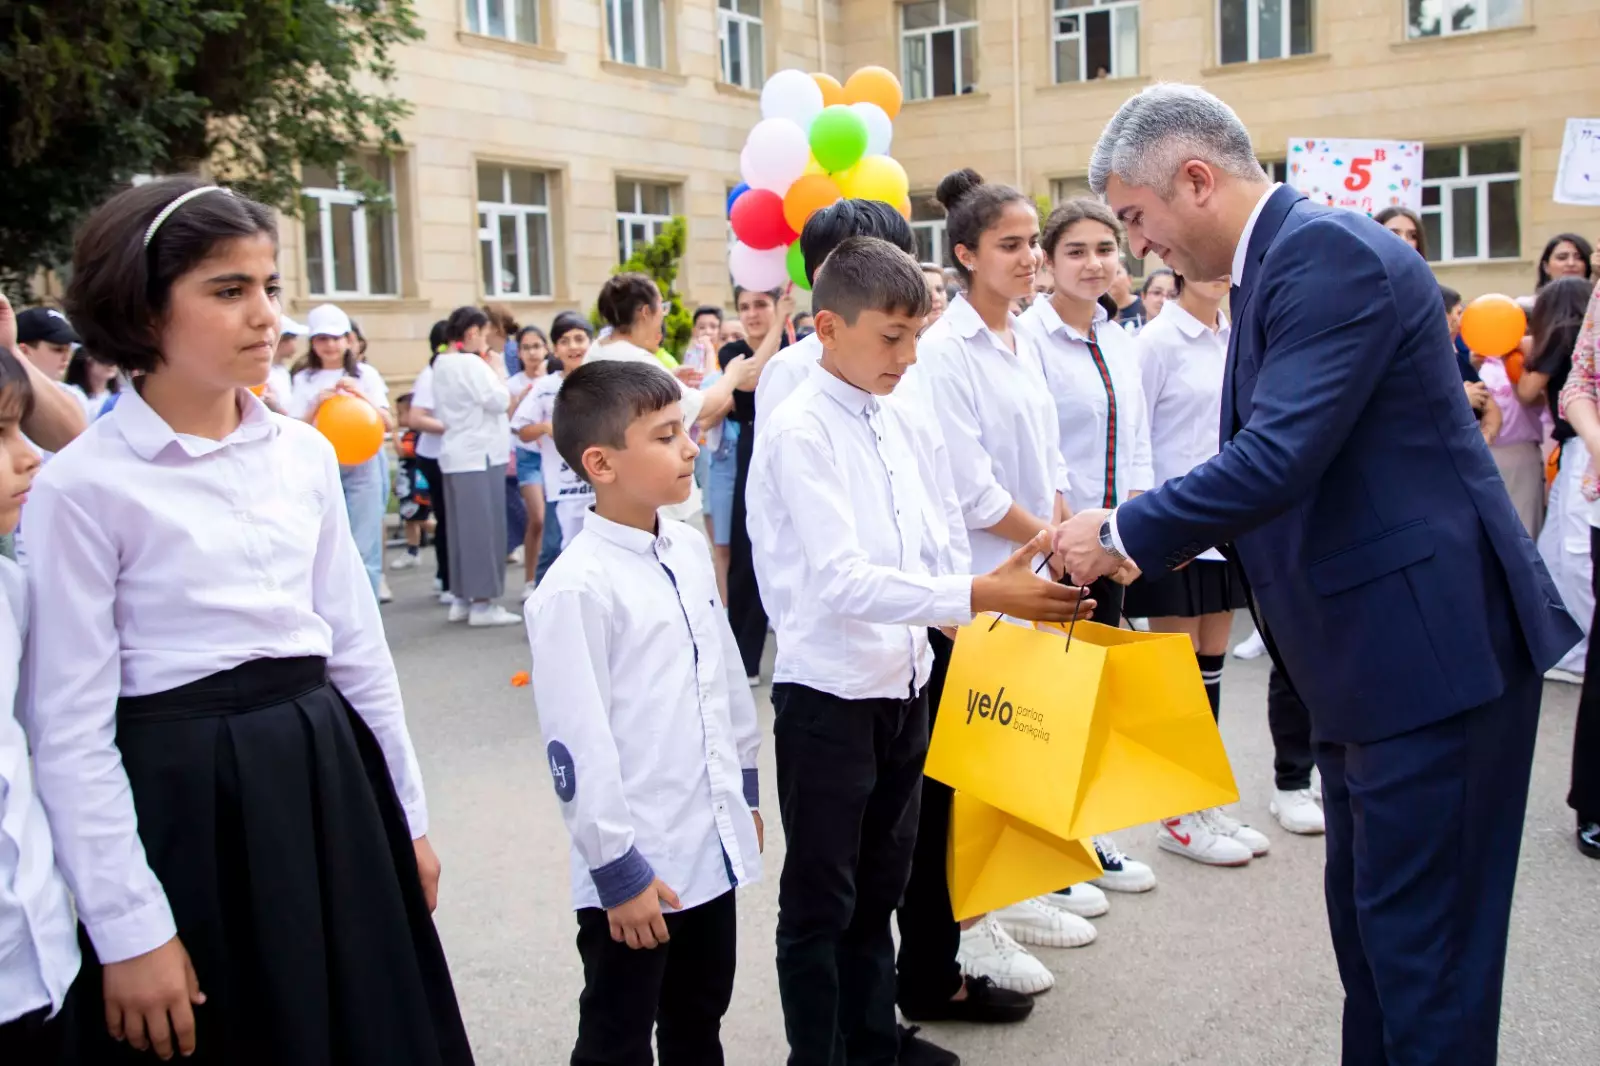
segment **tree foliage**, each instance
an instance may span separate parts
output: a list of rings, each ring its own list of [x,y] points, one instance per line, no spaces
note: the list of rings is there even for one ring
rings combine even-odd
[[[362,148],[394,144],[408,105],[388,93],[396,48],[421,37],[410,0],[14,0],[0,4],[0,114],[7,192],[0,204],[0,280],[9,285],[68,261],[73,232],[90,209],[136,175],[192,171],[206,164],[217,179],[293,214],[298,208],[298,163],[333,166]]]

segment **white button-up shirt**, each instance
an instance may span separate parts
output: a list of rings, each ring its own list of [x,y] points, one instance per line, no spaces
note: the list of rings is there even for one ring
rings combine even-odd
[[[563,551],[524,608],[533,662],[532,683],[552,778],[571,839],[571,877],[574,908],[615,907],[639,895],[658,877],[676,892],[685,908],[697,906],[762,876],[752,811],[757,805],[758,722],[738,650],[720,601],[704,533],[665,519],[654,534],[589,513],[583,529]]]
[[[775,623],[778,647],[773,681],[798,683],[845,699],[906,698],[926,685],[933,661],[925,633],[928,626],[964,624],[972,619],[970,575],[952,570],[949,528],[959,542],[963,519],[944,451],[912,415],[814,366],[807,380],[760,422],[747,487],[747,520],[761,595]]]
[[[541,458],[541,479],[546,503],[554,503],[564,500],[577,500],[586,505],[593,500],[593,487],[568,465],[557,450],[552,432],[547,432],[536,440]],[[533,389],[520,403],[510,422],[513,431],[535,424],[552,425],[555,400],[564,378],[560,372],[547,375],[536,382]]]
[[[510,394],[504,378],[482,358],[470,352],[452,350],[438,355],[433,364],[432,390],[434,414],[445,426],[438,459],[442,473],[469,473],[507,464],[510,458],[508,413]]]
[[[437,418],[437,413],[434,409],[435,402],[433,390],[433,368],[431,364],[424,367],[413,382],[412,393],[412,409],[425,411]],[[439,457],[442,440],[442,434],[423,431],[419,431],[416,446],[416,452],[419,457],[435,460]],[[442,492],[442,486],[435,486],[432,491]]]
[[[0,556],[0,730],[0,1025],[45,1007],[53,1014],[60,1008],[79,967],[75,919],[63,878],[56,867],[50,825],[34,788],[28,743],[16,713],[24,634],[27,628],[27,579],[17,564]]]
[[[763,367],[756,389],[756,409],[758,423],[772,414],[807,378],[812,368],[818,364],[823,350],[820,339],[814,332],[775,353]]]
[[[176,934],[165,893],[146,862],[129,785],[116,744],[117,698],[163,692],[258,658],[326,656],[330,679],[370,727],[380,746],[414,837],[427,832],[427,807],[382,621],[349,527],[336,459],[329,443],[309,424],[273,414],[246,390],[238,390],[242,420],[221,442],[177,433],[131,389],[108,415],[96,421],[36,479],[28,505],[29,533],[50,550],[35,553],[29,569],[34,614],[28,637],[28,717],[38,789],[57,834],[58,862],[76,898],[78,912],[103,962],[117,962],[154,949]]]
[[[1038,339],[1044,374],[1058,413],[1060,449],[1071,476],[1067,501],[1073,512],[1107,506],[1107,493],[1111,493],[1110,507],[1153,486],[1150,433],[1134,338],[1111,322],[1104,308],[1096,306],[1090,337],[1063,321],[1049,299],[1040,299],[1018,321]]]
[[[285,412],[294,418],[305,419],[316,409],[318,396],[324,391],[335,389],[345,375],[342,369],[313,369],[308,367],[302,370],[291,379],[290,393],[285,404]],[[368,363],[359,363],[356,382],[363,396],[376,407],[386,410],[390,408],[388,388],[381,374]],[[279,397],[280,403],[284,402],[285,397]]]
[[[1206,327],[1175,300],[1169,300],[1156,320],[1146,325],[1134,342],[1140,361],[1149,416],[1156,485],[1187,473],[1218,454],[1222,395],[1230,327],[1224,315],[1217,330]],[[1198,558],[1221,561],[1221,554],[1213,547]]]
[[[1047,523],[1052,519],[1056,494],[1070,491],[1069,472],[1060,450],[1058,416],[1045,379],[1036,341],[1012,322],[1016,348],[1013,353],[961,295],[956,297],[942,316],[923,334],[918,344],[918,362],[897,390],[908,392],[905,401],[932,412],[945,436],[956,490],[970,539],[972,571],[985,574],[1007,560],[1019,545],[987,531],[1004,517],[1014,502]]]

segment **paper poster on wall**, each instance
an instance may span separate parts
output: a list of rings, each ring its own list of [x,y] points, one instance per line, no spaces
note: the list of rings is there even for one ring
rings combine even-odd
[[[1389,206],[1405,206],[1416,212],[1421,210],[1422,143],[1363,139],[1298,138],[1290,140],[1287,157],[1287,183],[1315,202],[1374,214]]]
[[[1556,203],[1585,206],[1600,206],[1600,119],[1569,118],[1566,124],[1564,140],[1553,197]]]

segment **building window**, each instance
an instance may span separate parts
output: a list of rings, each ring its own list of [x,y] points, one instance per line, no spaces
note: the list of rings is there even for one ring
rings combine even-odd
[[[665,70],[665,0],[605,0],[609,54],[617,62]]]
[[[1408,37],[1415,38],[1441,36],[1482,31],[1521,24],[1523,20],[1523,0],[1408,0]]]
[[[1054,76],[1057,83],[1137,76],[1138,71],[1138,0],[1055,0],[1052,21]]]
[[[549,175],[541,171],[480,163],[477,169],[479,234],[484,293],[488,297],[532,298],[553,296]]]
[[[1425,147],[1423,159],[1422,216],[1430,260],[1442,262],[1520,257],[1521,251],[1519,209],[1520,173],[1520,150],[1518,141],[1510,140],[1446,147]]]
[[[718,0],[718,19],[721,61],[721,78],[723,82],[749,89],[759,89],[765,80],[762,11],[762,0]]]
[[[1250,62],[1308,54],[1312,51],[1313,0],[1218,0],[1219,56],[1222,64]]]
[[[904,79],[907,99],[926,99],[974,92],[976,80],[977,23],[974,0],[921,0],[901,5],[901,30]]]
[[[394,204],[394,182],[391,160],[373,153],[334,168],[305,166],[302,176],[307,278],[311,295],[333,297],[393,296],[399,292],[398,222]],[[388,203],[370,202],[360,188],[362,174],[389,191]]]
[[[942,267],[952,265],[943,210],[937,203],[932,192],[918,193],[911,194],[912,210],[911,226],[916,244],[916,256],[920,262],[937,264]]]
[[[464,0],[469,32],[532,44],[539,44],[539,13],[538,0]]]
[[[618,253],[619,262],[626,262],[640,246],[654,241],[662,229],[673,217],[674,187],[666,184],[620,179],[616,184],[617,206]]]

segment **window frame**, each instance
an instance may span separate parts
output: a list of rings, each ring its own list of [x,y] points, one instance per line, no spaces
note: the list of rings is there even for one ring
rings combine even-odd
[[[621,13],[624,0],[603,0],[603,28],[605,35],[608,59],[616,63],[648,70],[667,71],[669,67],[668,54],[668,22],[672,15],[670,0],[629,0],[633,10],[633,28],[636,57],[643,55],[643,61],[624,59],[622,45]],[[660,51],[660,64],[653,64],[648,61],[647,22],[645,12],[647,4],[655,4],[659,13],[659,34],[656,42]]]
[[[518,36],[518,8],[520,0],[499,0],[506,33],[495,33],[491,28],[489,17],[490,4],[497,0],[462,0],[468,32],[482,36],[518,44],[533,45],[543,45],[543,24],[546,0],[531,0],[533,5],[531,37]]]
[[[1499,26],[1487,24],[1489,0],[1441,0],[1440,28],[1438,33],[1429,34],[1415,32],[1410,8],[1413,0],[1406,0],[1406,8],[1404,17],[1406,38],[1410,40],[1431,40],[1462,36],[1525,25],[1528,21],[1527,0],[1518,0],[1518,11],[1516,20]],[[1483,24],[1456,30],[1452,23],[1450,8],[1468,5],[1472,6],[1475,20]]]
[[[633,189],[634,210],[630,211],[617,210],[614,215],[618,228],[618,240],[619,264],[627,262],[636,249],[632,229],[636,223],[646,226],[646,236],[642,239],[647,243],[652,242],[659,237],[661,228],[676,216],[675,208],[679,195],[680,184],[665,180],[652,178],[616,177],[614,186],[631,185]],[[643,188],[648,185],[667,189],[668,211],[665,215],[646,212],[643,207]]]
[[[750,15],[738,10],[739,0],[717,0],[716,6],[719,50],[719,77],[722,83],[758,92],[766,79],[766,54],[767,36],[765,0],[757,0],[758,15]],[[728,45],[730,31],[738,34],[743,62],[742,79],[735,79],[731,73]],[[753,53],[750,44],[750,28],[752,24],[758,29],[760,45]],[[752,71],[752,55],[760,68]],[[732,3],[732,8],[722,5]]]
[[[1419,213],[1425,228],[1429,216],[1437,216],[1439,220],[1438,240],[1429,239],[1430,263],[1442,265],[1507,262],[1521,259],[1523,174],[1520,169],[1522,161],[1522,138],[1501,138],[1453,145],[1424,145],[1424,152],[1452,148],[1457,151],[1460,163],[1459,172],[1456,177],[1423,179],[1421,186],[1425,196],[1428,188],[1440,189],[1439,203],[1433,206],[1423,205]],[[1518,247],[1509,255],[1489,255],[1490,232],[1488,199],[1490,184],[1514,182],[1516,186],[1517,231]],[[1466,256],[1454,255],[1454,190],[1475,187],[1474,206],[1478,244],[1477,254]],[[1488,144],[1509,144],[1514,146],[1518,162],[1518,171],[1487,174],[1470,174],[1468,152],[1471,148]],[[1446,257],[1447,247],[1453,253]]]
[[[310,235],[302,218],[301,229],[307,290],[309,295],[327,299],[398,299],[402,290],[399,217],[394,159],[381,153],[368,153],[364,157],[382,166],[384,172],[380,181],[387,186],[389,205],[379,205],[379,225],[386,224],[389,231],[390,269],[393,285],[393,292],[374,292],[372,288],[369,231],[368,198],[357,190],[348,188],[344,175],[347,167],[360,165],[341,162],[334,167],[337,188],[302,185],[300,193],[303,209],[310,210],[305,201],[315,201],[320,235],[319,251],[322,257],[322,291],[313,288]],[[337,272],[333,242],[333,209],[337,206],[351,206],[351,236],[357,285],[352,291],[336,288]]]
[[[1269,62],[1315,54],[1317,45],[1316,22],[1317,0],[1278,0],[1284,5],[1284,16],[1282,20],[1282,50],[1279,55],[1262,59],[1260,52],[1260,27],[1261,5],[1268,0],[1242,0],[1246,5],[1246,59],[1229,61],[1224,58],[1222,5],[1227,0],[1215,0],[1212,6],[1216,29],[1215,42],[1217,65],[1223,67],[1237,67],[1263,62]],[[1297,3],[1307,5],[1308,49],[1299,53],[1293,51],[1293,20],[1291,6]]]
[[[474,176],[480,186],[476,209],[479,221],[478,234],[480,264],[484,242],[490,243],[491,261],[498,266],[503,263],[504,248],[501,236],[500,219],[511,216],[514,220],[517,255],[518,290],[498,292],[498,277],[493,289],[483,277],[482,289],[486,299],[537,300],[554,298],[554,217],[552,192],[558,176],[557,172],[533,166],[479,160],[475,162]],[[519,203],[511,200],[512,172],[532,173],[543,179],[545,204],[541,205]],[[529,218],[537,215],[544,219],[544,243],[538,251],[547,291],[534,291],[532,284],[534,261]],[[485,167],[501,171],[501,201],[481,200],[482,171]]]
[[[963,72],[961,64],[961,33],[973,34],[971,50],[975,69],[979,52],[978,32],[981,20],[976,13],[976,0],[974,0],[974,18],[950,23],[947,8],[948,0],[938,0],[940,21],[937,26],[907,29],[905,25],[905,13],[911,3],[897,3],[899,49],[902,84],[905,88],[904,96],[907,101],[955,98],[968,94],[963,86],[975,88],[977,81],[974,72]],[[951,94],[940,94],[934,91],[933,78],[933,37],[941,32],[954,34],[953,68],[955,92]],[[907,46],[908,40],[914,37],[923,38],[926,67],[923,78],[927,88],[926,96],[915,93],[916,80],[911,75]],[[931,2],[931,0],[914,0],[914,2]]]
[[[1084,30],[1085,24],[1080,21],[1078,32],[1071,34],[1062,34],[1058,28],[1060,18],[1076,16],[1081,19],[1089,13],[1103,11],[1108,12],[1111,35],[1109,55],[1111,64],[1106,80],[1138,77],[1139,57],[1136,50],[1133,71],[1118,71],[1115,29],[1119,11],[1133,11],[1136,39],[1140,30],[1139,21],[1141,0],[1091,0],[1089,5],[1062,9],[1055,6],[1062,0],[1050,0],[1050,63],[1052,71],[1052,84],[1059,85],[1083,84],[1098,80],[1088,73],[1088,37]],[[1080,78],[1072,81],[1063,80],[1058,65],[1058,43],[1073,39],[1078,41]]]

